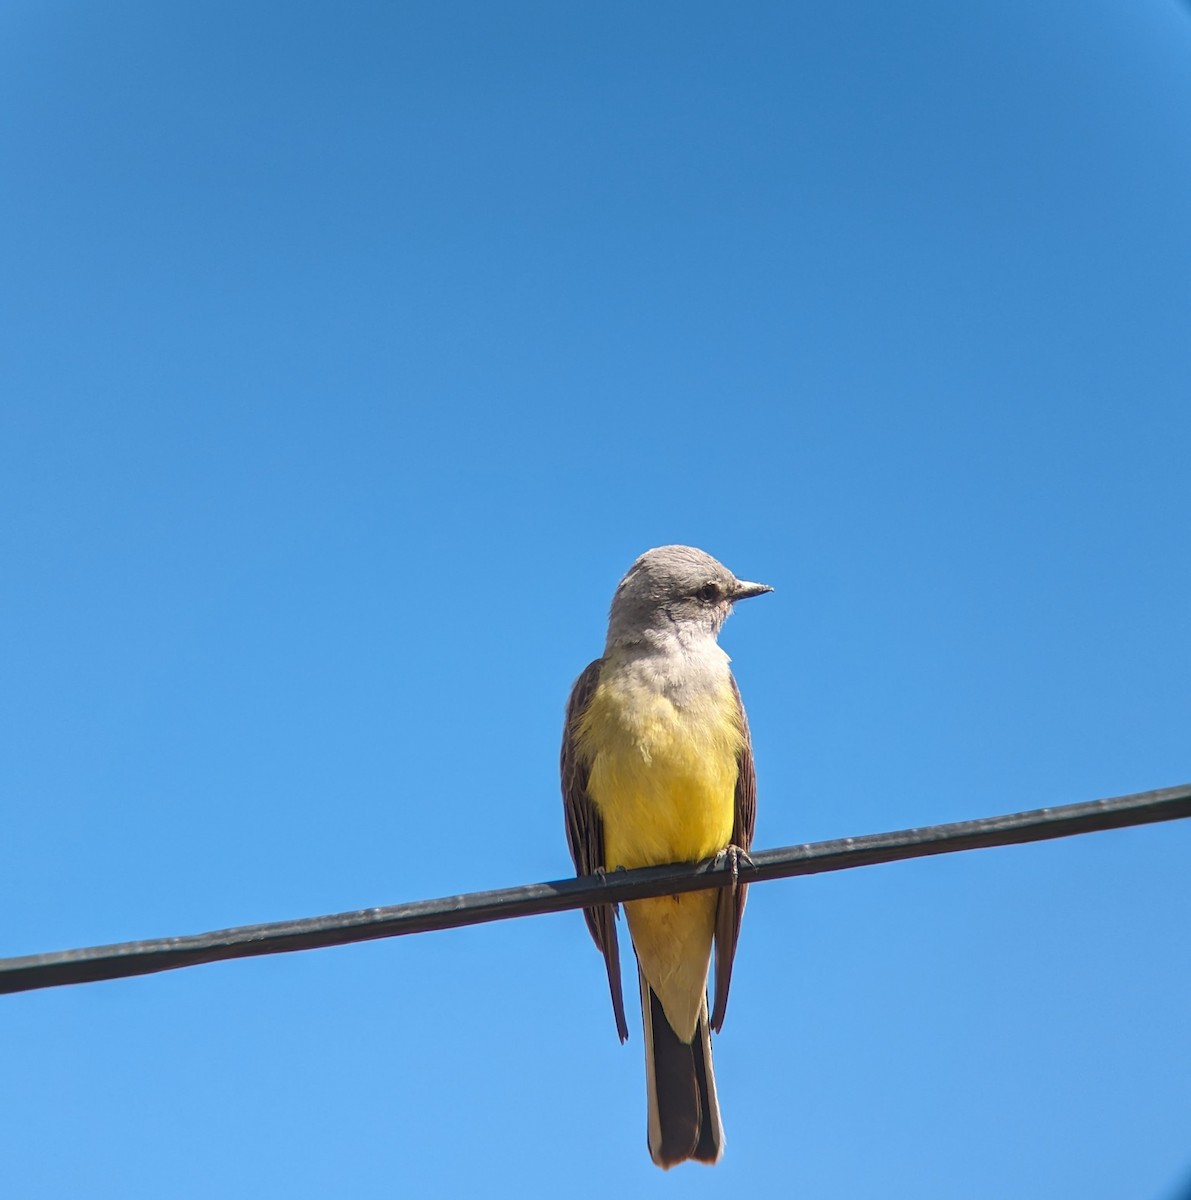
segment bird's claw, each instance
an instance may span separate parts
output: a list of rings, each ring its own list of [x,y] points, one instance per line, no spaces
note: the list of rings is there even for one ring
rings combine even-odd
[[[601,865],[592,869],[591,875],[599,880],[606,884],[609,872],[605,866]],[[613,869],[613,873],[625,873],[626,869],[623,865],[619,865]]]
[[[590,873],[592,877],[599,881],[601,885],[606,884],[608,879],[609,873],[608,869],[602,865],[595,867]],[[619,916],[621,906],[617,903],[612,903],[610,906],[615,918]],[[623,873],[626,869],[619,865],[614,869],[614,873]]]
[[[753,868],[754,864],[747,852],[741,847],[734,845],[729,845],[717,854],[713,861],[714,869],[721,870],[726,868],[730,870],[732,885],[735,889],[739,882],[739,874],[741,866]]]

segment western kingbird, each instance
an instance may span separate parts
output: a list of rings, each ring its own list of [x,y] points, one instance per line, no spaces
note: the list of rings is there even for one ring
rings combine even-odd
[[[723,852],[746,853],[753,837],[756,787],[750,736],[740,694],[717,636],[735,601],[773,591],[769,586],[739,580],[712,556],[690,546],[666,546],[643,553],[622,579],[612,601],[604,656],[591,663],[574,684],[568,704],[560,762],[568,843],[578,874],[704,859]],[[719,1032],[724,1016],[747,887],[738,885],[624,904],[638,963],[645,1046],[649,1151],[654,1162],[665,1169],[691,1158],[713,1164],[721,1157],[724,1139],[712,1069],[709,1028]],[[605,961],[620,1041],[627,1037],[613,905],[585,909],[588,928]],[[713,1006],[708,1018],[707,983],[713,941],[716,964]]]

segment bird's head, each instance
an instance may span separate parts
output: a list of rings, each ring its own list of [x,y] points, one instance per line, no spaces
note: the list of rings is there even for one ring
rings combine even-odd
[[[624,645],[677,635],[680,639],[717,634],[737,601],[773,591],[770,586],[737,579],[732,572],[710,555],[694,547],[674,545],[651,549],[640,556],[619,583],[610,608],[608,646]]]

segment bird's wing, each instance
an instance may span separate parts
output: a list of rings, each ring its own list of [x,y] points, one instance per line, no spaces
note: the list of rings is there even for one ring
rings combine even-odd
[[[737,883],[720,890],[716,916],[714,1001],[710,1021],[711,1028],[718,1033],[725,1017],[733,965],[747,893],[747,884]],[[750,733],[738,686],[733,678],[732,685],[743,736],[737,762],[737,776],[734,801],[734,817],[731,845],[747,853],[752,844],[756,812],[756,781]]]
[[[589,665],[575,682],[568,701],[560,760],[561,780],[568,845],[578,876],[591,875],[605,869],[603,831],[601,818],[588,792],[589,765],[580,756],[577,743],[578,724],[598,685],[602,660],[596,660]],[[622,1042],[627,1040],[628,1032],[623,1000],[616,925],[617,906],[605,904],[583,909],[586,922],[597,947],[604,956],[618,1034]]]

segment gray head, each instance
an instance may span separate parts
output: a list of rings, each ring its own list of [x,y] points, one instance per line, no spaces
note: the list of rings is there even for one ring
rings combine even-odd
[[[770,586],[738,580],[726,567],[705,552],[689,546],[672,545],[649,550],[640,556],[622,579],[613,598],[609,618],[608,647],[678,638],[682,640],[717,635],[736,601],[773,591]]]

